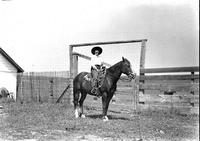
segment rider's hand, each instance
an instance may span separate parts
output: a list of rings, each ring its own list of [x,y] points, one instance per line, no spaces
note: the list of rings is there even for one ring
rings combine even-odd
[[[93,69],[97,70],[97,67],[95,66],[93,66]]]

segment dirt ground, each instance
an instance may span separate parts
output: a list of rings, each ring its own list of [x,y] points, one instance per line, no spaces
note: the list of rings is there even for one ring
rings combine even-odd
[[[11,140],[34,141],[47,141],[51,140],[66,141],[117,141],[115,140],[124,141],[193,141],[197,141],[199,138],[199,115],[183,115],[175,111],[174,112],[160,111],[155,111],[149,110],[135,113],[130,109],[121,107],[121,109],[112,104],[108,112],[109,121],[103,122],[101,115],[101,105],[93,103],[93,105],[89,104],[85,104],[84,108],[85,110],[86,118],[81,118],[75,119],[74,116],[73,107],[65,104],[33,103],[19,104],[21,103],[0,103],[1,106],[0,111],[0,140],[11,141]]]

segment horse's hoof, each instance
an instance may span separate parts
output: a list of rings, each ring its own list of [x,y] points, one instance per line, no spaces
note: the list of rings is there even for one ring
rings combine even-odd
[[[105,122],[109,120],[107,116],[104,116],[103,119],[104,123]]]
[[[82,113],[80,117],[82,118],[86,118],[87,117],[83,114]]]

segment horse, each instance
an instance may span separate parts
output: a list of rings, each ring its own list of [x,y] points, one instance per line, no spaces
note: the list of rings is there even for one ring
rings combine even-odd
[[[130,78],[128,79],[133,79],[136,77],[136,73],[132,70],[130,62],[126,59],[127,58],[122,57],[122,60],[119,62],[115,64],[106,70],[106,72],[102,85],[99,89],[100,92],[102,97],[102,109],[103,121],[108,121],[107,112],[109,105],[110,101],[112,98],[114,93],[115,93],[117,86],[117,82],[119,79],[122,73],[128,76]],[[80,117],[85,118],[85,116],[83,113],[83,103],[87,95],[87,94],[94,95],[91,91],[92,88],[91,81],[90,81],[86,79],[85,78],[86,75],[91,74],[87,72],[81,72],[74,78],[73,83],[73,101],[74,105],[75,117],[76,118]],[[81,94],[81,98],[80,96]]]

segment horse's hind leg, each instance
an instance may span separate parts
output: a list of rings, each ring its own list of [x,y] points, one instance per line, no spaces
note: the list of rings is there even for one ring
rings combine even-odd
[[[73,93],[74,97],[74,102],[73,100],[74,104],[75,116],[75,118],[78,118],[79,116],[79,109],[78,111],[79,107],[78,105],[79,97],[80,92],[78,91],[77,91]]]
[[[87,95],[87,93],[83,92],[81,92],[81,97],[79,101],[80,109],[81,111],[80,116],[83,118],[85,118],[85,115],[83,113],[83,103]]]

